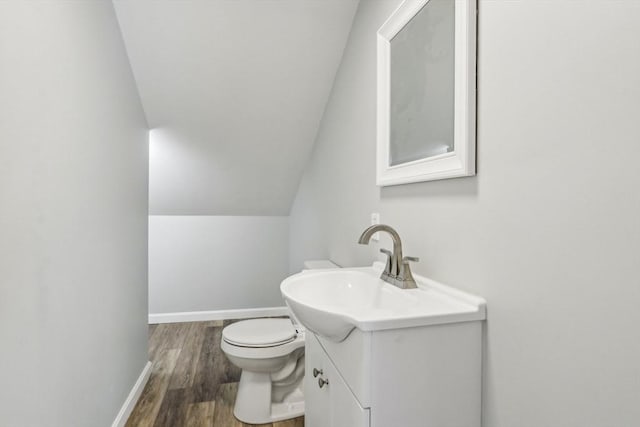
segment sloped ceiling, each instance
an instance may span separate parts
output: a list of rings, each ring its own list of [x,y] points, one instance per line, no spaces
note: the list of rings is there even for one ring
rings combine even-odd
[[[150,144],[150,213],[168,215],[287,215],[316,135],[349,32],[358,0],[115,0],[114,4],[152,134]]]

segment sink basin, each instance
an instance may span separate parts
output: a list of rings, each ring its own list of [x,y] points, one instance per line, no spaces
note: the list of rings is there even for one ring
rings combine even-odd
[[[484,319],[486,302],[482,299],[415,274],[418,289],[400,289],[379,279],[382,268],[382,263],[374,263],[373,267],[324,270],[307,270],[289,277],[282,282],[280,289],[287,304],[303,325],[308,329],[333,341],[339,342],[344,340],[355,327],[363,331],[395,329]]]

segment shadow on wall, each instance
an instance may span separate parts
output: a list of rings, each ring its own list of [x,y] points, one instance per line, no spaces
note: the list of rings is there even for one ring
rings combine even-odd
[[[478,179],[476,175],[471,177],[464,177],[435,181],[431,181],[401,185],[380,187],[380,199],[430,198],[435,197],[444,197],[448,198],[455,197],[472,197],[476,198],[478,194]]]

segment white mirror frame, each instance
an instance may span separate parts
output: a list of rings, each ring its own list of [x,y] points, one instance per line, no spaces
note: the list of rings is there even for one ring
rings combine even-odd
[[[476,144],[475,140],[476,126],[476,0],[455,0],[454,109],[454,150],[448,153],[391,166],[389,161],[390,85],[390,42],[417,13],[427,4],[430,0],[405,0],[379,29],[377,38],[377,186],[383,186],[475,175],[476,171]]]

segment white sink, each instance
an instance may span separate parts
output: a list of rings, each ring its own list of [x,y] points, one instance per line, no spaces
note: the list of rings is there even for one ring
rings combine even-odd
[[[281,292],[289,307],[306,328],[333,341],[342,342],[355,327],[363,331],[372,331],[468,321],[485,319],[485,300],[417,275],[413,275],[419,288],[403,290],[383,281],[379,278],[382,268],[382,263],[374,263],[373,267],[324,270],[309,270],[290,276],[281,283]]]

